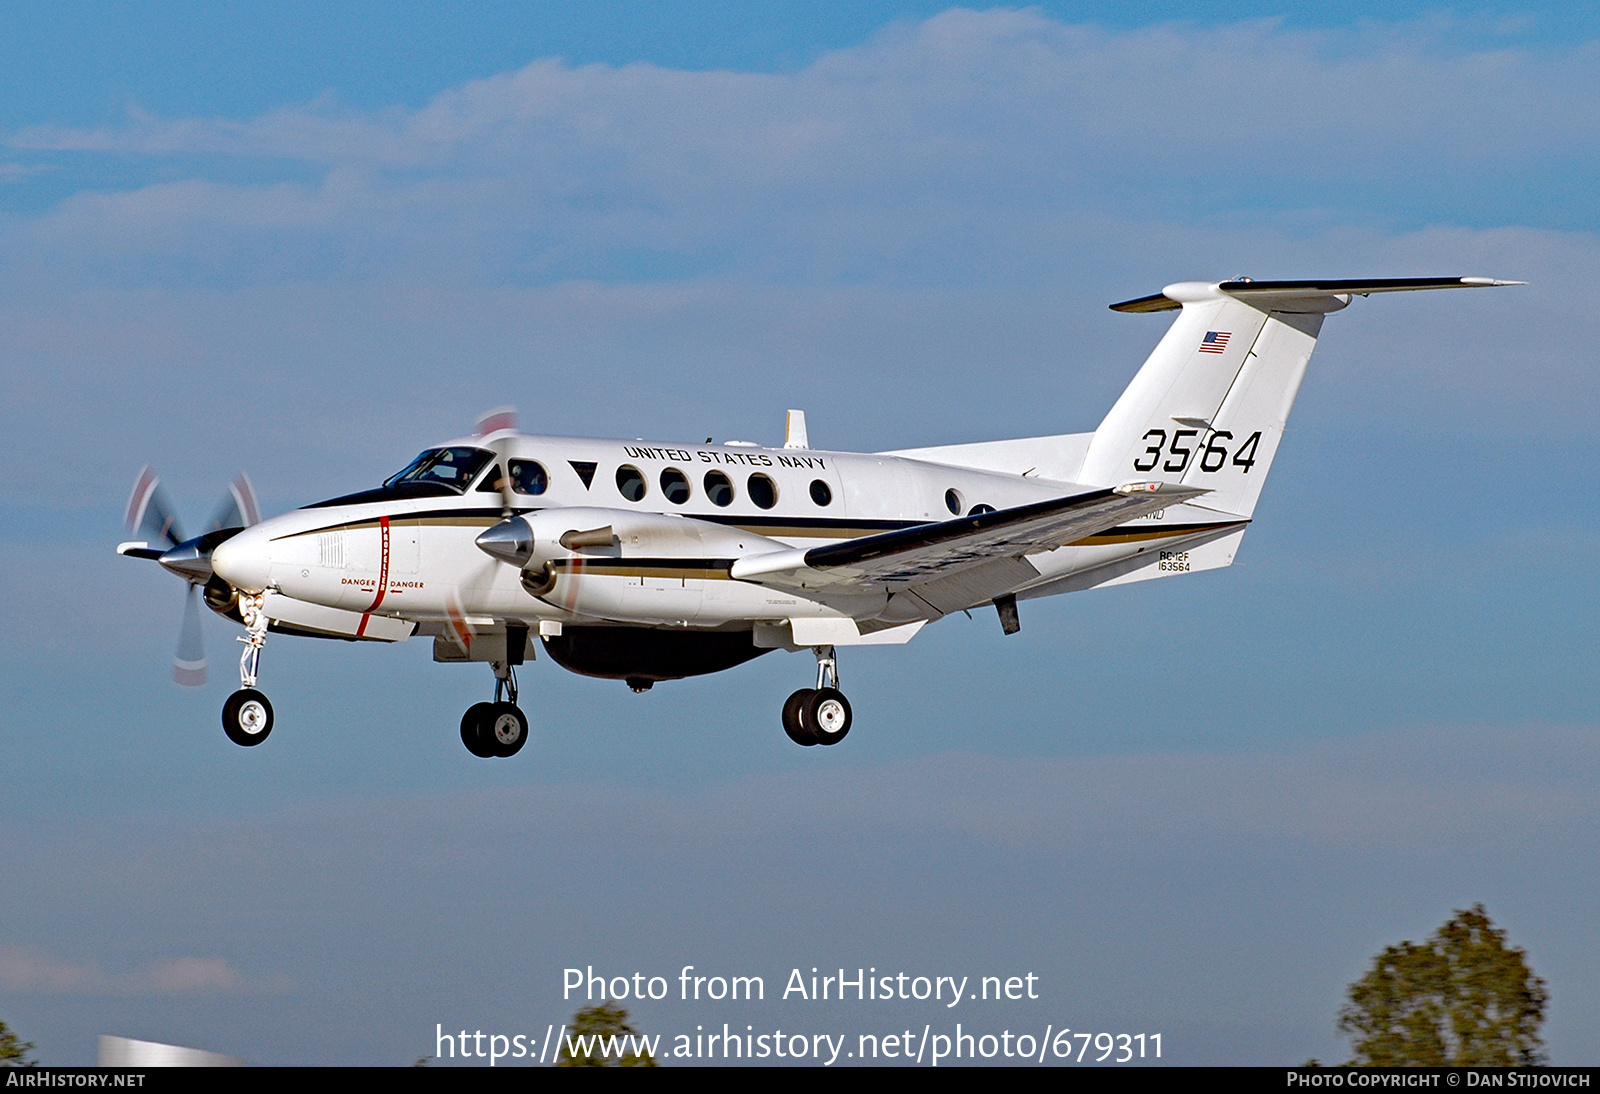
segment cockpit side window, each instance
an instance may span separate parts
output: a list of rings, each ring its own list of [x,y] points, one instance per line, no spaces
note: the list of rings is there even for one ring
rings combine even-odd
[[[452,447],[426,450],[404,469],[384,482],[385,488],[414,483],[443,484],[458,493],[464,492],[481,470],[493,457],[489,451],[468,447]]]

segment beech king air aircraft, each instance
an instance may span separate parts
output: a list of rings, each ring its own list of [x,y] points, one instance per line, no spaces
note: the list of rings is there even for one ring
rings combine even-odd
[[[835,745],[851,730],[851,707],[839,688],[838,648],[902,642],[949,613],[992,604],[1007,635],[1019,630],[1019,600],[1229,566],[1248,527],[1325,315],[1371,293],[1516,284],[1482,277],[1373,280],[1185,282],[1111,307],[1119,312],[1180,312],[1167,333],[1094,432],[860,454],[811,449],[803,412],[790,410],[782,448],[748,443],[664,444],[525,435],[509,412],[490,412],[472,435],[433,446],[379,486],[259,521],[247,479],[204,535],[184,540],[153,475],[141,474],[127,516],[138,537],[118,553],[156,560],[191,584],[175,676],[183,683],[203,679],[197,599],[246,628],[238,689],[224,705],[223,728],[240,745],[260,744],[274,725],[271,704],[257,688],[259,656],[269,633],[384,642],[431,636],[436,661],[488,663],[496,675],[494,701],[474,704],[460,722],[463,742],[477,757],[513,756],[529,736],[515,670],[542,648],[562,668],[647,690],[656,682],[721,671],[776,649],[815,653],[816,687],[796,690],[783,706],[782,727],[800,745]]]

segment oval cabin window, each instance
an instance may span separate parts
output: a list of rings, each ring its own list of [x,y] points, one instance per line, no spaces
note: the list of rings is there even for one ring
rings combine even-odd
[[[680,505],[687,502],[691,495],[690,485],[685,475],[679,470],[675,468],[665,468],[660,475],[660,483],[663,494],[671,503]]]
[[[747,481],[747,491],[752,502],[758,507],[764,509],[771,509],[777,504],[777,487],[771,478],[763,474],[757,473],[751,475]]]
[[[717,506],[722,507],[729,505],[733,501],[734,493],[731,482],[726,475],[719,471],[710,471],[705,475],[704,486],[707,497]]]

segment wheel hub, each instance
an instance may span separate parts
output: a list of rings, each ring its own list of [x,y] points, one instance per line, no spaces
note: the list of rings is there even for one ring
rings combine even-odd
[[[521,727],[517,718],[510,714],[502,714],[495,721],[493,727],[493,733],[497,741],[502,745],[510,745],[516,743],[521,734]]]
[[[251,700],[244,703],[240,708],[238,716],[239,727],[244,732],[251,735],[259,734],[265,726],[266,720],[266,711],[259,701]]]

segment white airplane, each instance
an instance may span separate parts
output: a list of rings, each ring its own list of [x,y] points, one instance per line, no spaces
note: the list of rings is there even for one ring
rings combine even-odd
[[[1180,311],[1174,323],[1095,431],[865,454],[812,449],[802,411],[790,410],[782,448],[741,441],[666,444],[523,435],[510,411],[490,412],[472,435],[429,448],[381,485],[260,521],[248,479],[235,480],[231,498],[205,534],[184,540],[153,474],[140,474],[127,517],[139,539],[119,545],[118,553],[157,560],[191,584],[175,675],[184,684],[204,680],[197,599],[246,628],[238,689],[223,707],[224,730],[238,745],[259,745],[274,725],[271,704],[257,688],[259,656],[269,633],[384,642],[429,635],[436,661],[488,663],[495,673],[494,701],[472,705],[461,721],[462,742],[478,757],[513,756],[528,738],[515,672],[541,645],[554,662],[579,674],[623,680],[638,693],[661,681],[721,671],[775,649],[815,653],[816,687],[796,690],[783,706],[782,727],[800,745],[835,745],[851,730],[852,709],[839,687],[838,648],[907,642],[926,624],[954,612],[993,604],[1005,634],[1017,632],[1021,600],[1228,566],[1250,522],[1325,315],[1369,293],[1518,284],[1483,277],[1370,280],[1183,282],[1111,307],[1122,312]]]

